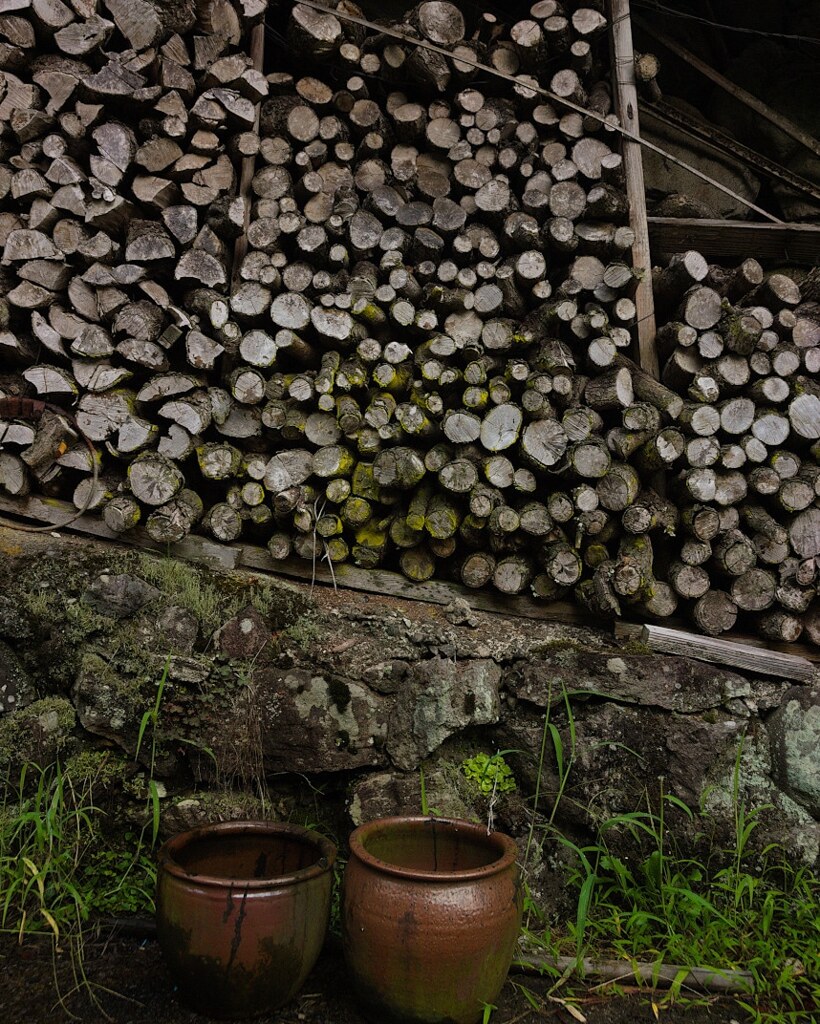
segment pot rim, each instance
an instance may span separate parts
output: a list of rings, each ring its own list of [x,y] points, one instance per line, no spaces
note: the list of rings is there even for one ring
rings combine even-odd
[[[265,890],[299,884],[320,876],[331,870],[336,860],[337,848],[333,842],[315,831],[298,825],[257,820],[241,820],[205,824],[173,836],[162,845],[157,856],[158,872],[163,871],[187,883],[222,888],[236,887],[238,882],[248,891]],[[187,872],[175,858],[183,849],[202,839],[211,839],[226,836],[254,834],[275,835],[307,840],[318,848],[316,862],[295,872],[258,879],[237,879]]]
[[[350,855],[375,870],[402,878],[430,882],[451,883],[488,877],[505,871],[516,862],[518,851],[515,841],[504,833],[497,831],[488,832],[485,826],[472,823],[461,819],[429,816],[392,816],[367,822],[356,828],[349,838]],[[481,867],[452,871],[428,871],[403,867],[380,859],[367,851],[364,842],[375,833],[408,826],[415,830],[440,827],[448,831],[464,832],[496,849],[499,855],[494,861]]]

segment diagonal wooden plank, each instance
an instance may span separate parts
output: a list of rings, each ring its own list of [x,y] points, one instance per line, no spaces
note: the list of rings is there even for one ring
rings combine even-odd
[[[816,155],[820,157],[820,142],[800,126],[718,72],[685,47],[643,19],[636,19],[636,23],[644,30],[664,46],[740,102],[754,111]]]

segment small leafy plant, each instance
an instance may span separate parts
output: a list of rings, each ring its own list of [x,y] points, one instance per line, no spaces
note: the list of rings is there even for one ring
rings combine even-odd
[[[467,779],[476,786],[481,794],[486,797],[496,794],[513,791],[517,788],[512,770],[500,752],[490,755],[480,751],[472,757],[464,760],[461,764],[461,770]]]
[[[136,764],[145,738],[146,732],[150,728],[150,749],[148,791],[148,802],[151,812],[151,848],[156,845],[159,831],[160,819],[160,802],[159,789],[153,776],[156,760],[158,737],[158,726],[159,714],[168,677],[171,660],[170,655],[166,660],[163,672],[158,684],[154,705],[143,714],[140,724],[134,757]],[[140,836],[140,845],[144,837]]]
[[[88,896],[87,905],[91,912],[115,916],[153,912],[154,906],[153,894],[156,880],[156,868],[153,859],[139,843],[139,837],[132,832],[127,832],[122,838],[123,846],[96,848],[81,869],[80,888]]]

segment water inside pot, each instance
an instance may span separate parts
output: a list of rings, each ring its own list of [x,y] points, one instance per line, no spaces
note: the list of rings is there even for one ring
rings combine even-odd
[[[236,833],[197,838],[188,843],[174,855],[174,860],[187,874],[229,879],[270,879],[291,874],[319,863],[323,854],[316,844],[308,839],[295,836],[283,836],[256,832],[248,834]]]
[[[491,865],[502,857],[504,850],[493,838],[431,819],[427,822],[393,826],[388,829],[376,831],[364,840],[364,848],[370,855],[391,866],[408,870],[437,873],[448,873],[473,870]]]

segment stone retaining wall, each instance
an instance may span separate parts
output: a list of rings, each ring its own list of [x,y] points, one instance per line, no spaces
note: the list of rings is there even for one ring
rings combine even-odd
[[[323,824],[342,839],[353,824],[386,813],[420,813],[424,802],[436,812],[492,820],[523,840],[529,833],[536,787],[539,794],[536,818],[542,889],[549,881],[551,827],[582,843],[614,815],[657,808],[661,792],[676,797],[693,811],[673,813],[667,821],[685,852],[733,848],[736,802],[760,814],[753,843],[783,842],[792,860],[816,865],[820,848],[820,685],[743,675],[694,660],[655,655],[638,645],[618,646],[606,632],[479,613],[458,600],[448,607],[282,583],[268,576],[222,573],[124,548],[66,537],[33,537],[0,527],[0,770],[15,774],[25,760],[86,764],[100,775],[120,810],[139,816],[151,767],[162,797],[164,829],[170,831],[206,818],[267,814]],[[460,765],[477,754],[504,751],[517,787],[490,799],[465,777]],[[616,830],[607,840],[627,855],[637,852],[633,838]],[[156,729],[143,716],[157,707]],[[260,782],[270,802],[259,804]]]

